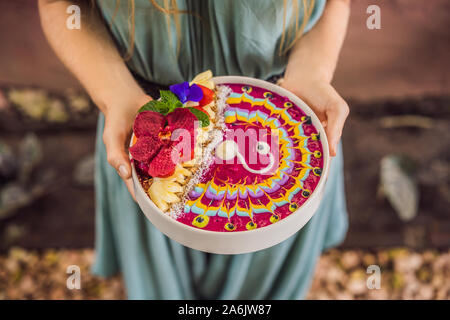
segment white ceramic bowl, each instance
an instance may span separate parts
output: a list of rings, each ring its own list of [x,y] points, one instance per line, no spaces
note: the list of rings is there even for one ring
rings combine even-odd
[[[177,221],[161,211],[150,199],[139,182],[135,168],[132,168],[132,175],[136,199],[145,216],[162,232],[170,238],[188,247],[207,252],[219,254],[239,254],[257,251],[273,246],[287,239],[301,229],[313,216],[320,204],[328,175],[330,161],[328,144],[326,134],[319,120],[312,110],[302,100],[292,93],[274,84],[265,81],[252,78],[236,76],[214,77],[215,85],[233,83],[258,86],[286,97],[301,108],[307,115],[311,116],[312,122],[320,134],[323,152],[324,165],[320,181],[305,203],[290,215],[273,224],[252,230],[233,232],[217,232],[195,228]]]

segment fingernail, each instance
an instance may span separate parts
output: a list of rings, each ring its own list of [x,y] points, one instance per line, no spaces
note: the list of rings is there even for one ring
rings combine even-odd
[[[120,176],[124,178],[128,177],[128,171],[125,165],[123,165],[123,164],[119,166],[118,171]]]

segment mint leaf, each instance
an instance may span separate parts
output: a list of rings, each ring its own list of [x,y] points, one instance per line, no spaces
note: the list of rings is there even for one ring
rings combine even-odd
[[[156,100],[152,100],[150,101],[140,108],[138,112],[148,111],[152,111],[157,112],[162,114],[166,114],[167,113],[169,108],[163,103],[160,101]]]
[[[174,104],[167,105],[168,107],[168,112],[166,113],[171,113],[173,111],[177,108],[179,108],[183,107],[183,105],[179,100],[178,103]]]
[[[178,98],[174,93],[169,90],[160,90],[160,93],[161,101],[165,103],[166,104],[175,104],[178,102],[180,102],[181,103]]]
[[[152,100],[140,108],[138,112],[149,111],[153,111],[165,115],[172,112],[177,108],[183,107],[183,105],[175,94],[169,90],[160,90],[160,100]]]
[[[173,111],[177,108],[179,108],[183,106],[183,105],[175,94],[169,90],[160,90],[161,101],[166,104],[167,108],[168,106],[168,112],[166,113],[169,113]]]
[[[210,121],[208,115],[204,112],[198,109],[191,107],[189,107],[189,109],[197,118],[200,122],[201,123],[201,127],[207,127],[210,123]]]

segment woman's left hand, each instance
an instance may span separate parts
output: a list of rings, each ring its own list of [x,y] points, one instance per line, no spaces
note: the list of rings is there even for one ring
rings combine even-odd
[[[341,137],[344,124],[349,113],[349,107],[345,101],[327,81],[323,80],[312,80],[292,78],[284,78],[279,83],[280,86],[294,93],[307,103],[316,114],[324,127],[327,135],[329,145],[330,155],[335,156],[337,152],[337,147]]]

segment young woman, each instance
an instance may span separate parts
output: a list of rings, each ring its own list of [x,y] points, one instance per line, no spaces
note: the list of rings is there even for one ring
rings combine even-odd
[[[339,142],[349,107],[330,84],[345,35],[349,13],[349,0],[223,0],[219,1],[173,0],[108,0],[92,2],[81,8],[83,19],[80,30],[66,29],[67,9],[71,1],[39,0],[39,6],[43,29],[57,55],[82,84],[101,111],[99,118],[96,145],[96,242],[97,258],[93,271],[105,277],[121,270],[130,299],[297,299],[305,296],[313,276],[317,259],[323,250],[342,241],[348,228],[344,193],[342,153]],[[133,199],[130,165],[125,147],[137,109],[148,101],[157,86],[187,81],[206,69],[211,69],[215,75],[240,75],[268,79],[285,74],[278,83],[302,98],[312,107],[325,126],[333,159],[324,199],[317,213],[301,231],[279,245],[255,253],[238,255],[215,255],[189,249],[165,237],[146,219]]]

